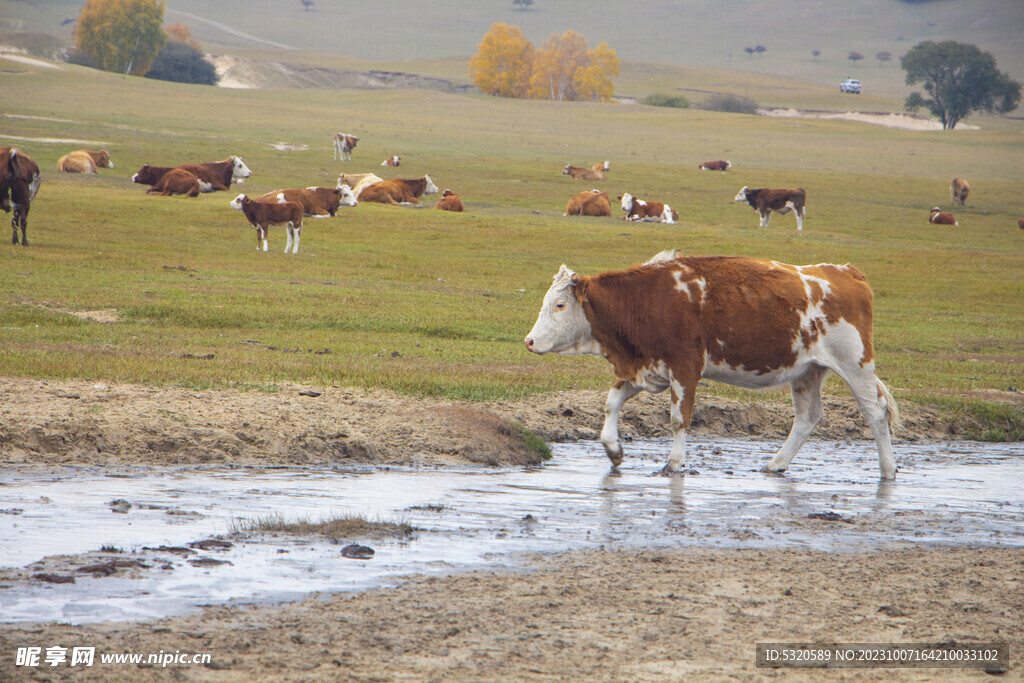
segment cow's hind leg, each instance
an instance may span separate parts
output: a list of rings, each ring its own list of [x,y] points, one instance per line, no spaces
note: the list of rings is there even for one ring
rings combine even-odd
[[[641,389],[635,385],[624,380],[620,380],[612,387],[607,396],[605,408],[605,419],[600,438],[613,467],[617,467],[622,461],[623,453],[619,439],[618,424],[621,407],[627,401],[639,393]]]
[[[691,424],[695,404],[698,375],[688,379],[687,373],[674,373],[670,382],[671,392],[670,425],[673,432],[673,443],[669,456],[669,461],[659,473],[666,475],[679,472],[685,460],[687,441],[687,431]],[[678,378],[683,376],[683,382]]]
[[[815,366],[801,377],[791,382],[791,392],[794,411],[794,420],[790,433],[783,445],[770,462],[762,469],[766,472],[781,472],[786,470],[794,457],[823,416],[823,409],[821,397],[821,388],[828,369],[821,366]]]
[[[18,235],[19,225],[21,232],[21,244],[28,247],[27,236],[27,225],[28,205],[17,204],[13,206],[12,223],[12,244],[19,244]]]

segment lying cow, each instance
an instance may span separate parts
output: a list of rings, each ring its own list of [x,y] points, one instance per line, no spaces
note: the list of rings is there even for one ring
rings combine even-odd
[[[340,206],[356,206],[358,202],[350,187],[344,185],[340,188],[311,187],[305,188],[291,188],[272,191],[259,197],[255,201],[267,203],[275,203],[294,202],[303,206],[304,215],[319,217],[334,217]]]
[[[354,194],[357,198],[365,187],[380,182],[384,179],[372,173],[356,174],[352,174],[340,173],[337,185],[339,189],[345,186],[352,188]]]
[[[697,167],[702,170],[720,171],[724,173],[731,168],[731,162],[727,160],[714,160],[712,161],[705,161]]]
[[[563,169],[562,173],[568,175],[573,179],[596,180],[606,180],[605,172],[610,171],[610,163],[609,161],[595,163],[592,167],[585,167],[570,165],[566,165]]]
[[[802,230],[803,221],[805,217],[805,211],[806,191],[801,188],[774,189],[762,188],[753,189],[744,186],[734,198],[735,202],[746,201],[760,214],[760,227],[768,228],[772,210],[784,216],[791,210],[795,211],[798,230]]]
[[[441,194],[441,198],[435,204],[435,208],[437,209],[456,212],[464,212],[464,206],[460,198],[449,189],[445,189]]]
[[[333,140],[334,146],[334,158],[346,161],[351,160],[351,151],[355,148],[359,138],[348,134],[340,133],[336,133]]]
[[[97,173],[99,168],[115,168],[107,150],[96,151],[83,150],[68,153],[60,158],[58,162],[58,171],[66,173],[85,173],[90,174]]]
[[[599,191],[595,189],[578,193],[569,199],[564,216],[578,215],[583,216],[611,216],[610,203],[607,192]]]
[[[21,233],[20,245],[27,246],[27,219],[31,203],[38,191],[41,180],[40,169],[37,163],[28,155],[15,147],[3,146],[0,149],[0,207],[6,212],[12,212],[12,244],[19,244],[19,226]]]
[[[392,167],[400,167],[400,155],[394,155],[387,158],[381,163],[381,166]]]
[[[970,191],[969,185],[965,179],[957,177],[951,181],[950,188],[950,204],[964,206]]]
[[[155,185],[165,173],[174,168],[180,168],[188,171],[195,175],[199,181],[202,192],[207,192],[228,190],[233,182],[241,183],[250,176],[251,172],[241,159],[235,155],[223,161],[197,164],[184,164],[174,167],[144,165],[132,178],[133,182],[142,184]]]
[[[196,176],[191,172],[182,168],[174,168],[165,173],[154,185],[147,190],[147,194],[153,194],[162,196],[183,195],[190,197],[198,197],[201,192],[200,182]]]
[[[287,240],[284,253],[298,253],[302,224],[303,206],[296,202],[271,203],[259,202],[248,197],[244,194],[240,194],[229,204],[232,208],[241,210],[252,226],[256,228],[257,250],[261,248],[264,252],[268,251],[268,244],[267,235],[269,227],[273,225],[287,224]]]
[[[376,202],[394,205],[405,204],[418,204],[422,195],[427,194],[435,194],[440,191],[427,175],[420,178],[412,179],[391,179],[372,184],[362,189],[357,197],[361,201]]]
[[[886,386],[876,377],[872,340],[872,292],[864,276],[852,267],[827,264],[799,266],[745,257],[677,257],[674,251],[665,251],[638,267],[583,277],[562,265],[544,299],[539,316],[524,343],[532,353],[597,354],[611,361],[617,381],[608,394],[601,440],[614,468],[623,460],[617,425],[622,404],[642,390],[657,393],[671,388],[670,422],[674,437],[665,473],[679,472],[686,458],[686,435],[691,423],[698,384],[702,377],[750,389],[790,384],[795,417],[790,434],[765,471],[783,472],[822,417],[821,386],[830,369],[842,378],[850,388],[875,439],[882,479],[894,479],[896,469],[888,431],[898,424],[898,407]]]
[[[957,227],[958,223],[952,213],[944,212],[938,207],[933,207],[930,213],[929,222],[934,224],[953,225]]]
[[[635,198],[628,193],[619,196],[622,209],[625,213],[624,219],[634,221],[657,222],[672,224],[678,220],[678,212],[672,209],[669,205],[653,201],[649,202]]]

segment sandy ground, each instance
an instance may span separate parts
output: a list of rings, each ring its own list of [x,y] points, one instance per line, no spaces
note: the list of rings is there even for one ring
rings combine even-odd
[[[1024,550],[1003,548],[900,548],[883,552],[831,554],[791,550],[701,550],[599,551],[533,557],[524,572],[470,572],[444,577],[411,577],[397,588],[312,597],[305,602],[263,607],[213,606],[198,613],[146,623],[0,625],[0,680],[97,680],[582,681],[754,680],[784,676],[788,680],[943,680],[984,679],[986,673],[949,669],[844,669],[836,671],[782,671],[755,667],[755,642],[816,642],[1010,643],[1009,679],[1022,680],[1024,643]],[[9,469],[84,463],[109,467],[215,464],[295,466],[354,463],[443,465],[531,463],[535,458],[516,425],[522,425],[550,441],[596,438],[602,421],[603,392],[566,392],[519,401],[468,404],[444,400],[418,400],[385,392],[329,387],[287,386],[277,393],[184,390],[109,383],[0,379],[0,462]],[[765,400],[750,404],[720,399],[702,400],[695,421],[695,436],[720,435],[779,438],[787,432],[791,415],[780,394],[765,394]],[[96,653],[210,653],[210,664],[158,666],[95,663],[93,667],[17,667],[17,647],[96,647]],[[642,396],[631,401],[621,423],[625,438],[667,437],[667,398]],[[904,404],[903,439],[947,439],[965,428],[932,410]],[[865,439],[865,430],[849,397],[828,397],[825,422],[815,436],[833,439]]]

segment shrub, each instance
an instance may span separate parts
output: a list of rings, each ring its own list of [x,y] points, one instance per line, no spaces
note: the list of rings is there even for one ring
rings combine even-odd
[[[753,100],[749,98],[732,94],[716,94],[710,96],[702,103],[701,108],[706,110],[732,113],[757,114],[757,103]]]
[[[648,95],[641,100],[641,104],[652,106],[679,108],[688,108],[690,104],[689,100],[685,96],[679,95],[669,95],[656,93]]]
[[[216,85],[218,78],[216,71],[212,64],[205,60],[201,51],[190,45],[180,42],[170,41],[158,53],[149,72],[145,73],[146,78],[184,83],[208,85]]]

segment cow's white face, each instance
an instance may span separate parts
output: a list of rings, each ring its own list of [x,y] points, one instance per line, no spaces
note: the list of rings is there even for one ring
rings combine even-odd
[[[621,207],[624,212],[630,212],[632,208],[634,199],[629,193],[624,193],[621,198]]]
[[[246,196],[245,194],[239,194],[236,198],[232,200],[229,204],[230,207],[237,210],[242,210],[242,203]]]
[[[340,205],[345,206],[356,206],[358,203],[357,199],[351,187],[347,185],[342,185],[338,188],[341,190]]]
[[[240,184],[246,178],[251,176],[251,171],[238,156],[233,156],[231,159],[233,163],[232,179]]]
[[[424,177],[426,181],[426,188],[423,194],[435,194],[439,192],[438,188],[426,174]]]
[[[553,284],[546,294],[537,321],[525,340],[526,347],[534,353],[543,354],[550,352],[569,355],[582,354],[600,354],[600,346],[593,336],[591,327],[580,304],[574,295],[573,288],[578,281],[578,276],[563,264],[554,278]]]
[[[735,202],[747,201],[747,192],[750,188],[745,185],[738,193],[734,198]]]

